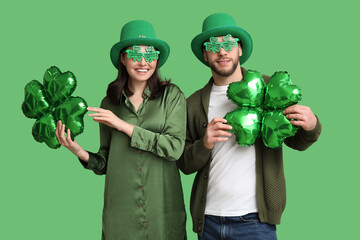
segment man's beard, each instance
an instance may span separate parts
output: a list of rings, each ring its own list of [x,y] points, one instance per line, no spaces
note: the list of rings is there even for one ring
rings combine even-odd
[[[217,69],[215,65],[210,62],[209,63],[210,68],[217,74],[220,76],[227,77],[233,74],[237,67],[239,63],[239,62],[238,58],[234,63],[231,59],[231,62],[233,65],[231,69],[229,70],[221,70]]]

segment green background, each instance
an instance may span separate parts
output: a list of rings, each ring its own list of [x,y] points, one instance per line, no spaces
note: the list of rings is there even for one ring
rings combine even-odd
[[[41,80],[46,69],[54,65],[65,71],[72,71],[78,79],[78,86],[73,96],[81,96],[92,106],[98,106],[105,93],[108,84],[116,78],[116,72],[110,61],[109,52],[112,45],[118,41],[121,27],[130,20],[143,19],[150,21],[155,27],[158,37],[168,42],[171,47],[171,55],[160,72],[179,86],[187,96],[203,86],[210,77],[210,71],[194,57],[189,46],[192,38],[200,32],[202,23],[205,17],[215,12],[225,12],[234,16],[238,24],[250,33],[254,41],[254,52],[244,67],[269,75],[279,70],[289,71],[294,83],[302,87],[303,97],[301,104],[310,106],[319,117],[323,125],[323,132],[318,142],[305,152],[298,152],[285,147],[284,153],[288,195],[287,206],[278,230],[279,239],[353,239],[358,229],[359,201],[358,186],[359,178],[358,135],[358,105],[359,87],[358,74],[359,32],[358,3],[346,0],[333,2],[327,1],[209,1],[86,1],[64,0],[60,1],[16,1],[0,4],[1,36],[0,52],[1,66],[1,124],[2,130],[0,176],[1,191],[0,218],[0,239],[100,239],[104,183],[104,176],[96,176],[92,172],[84,170],[73,155],[64,148],[53,150],[35,141],[30,132],[35,120],[25,118],[20,107],[24,97],[24,85],[34,79]],[[76,139],[85,148],[91,151],[97,151],[99,140],[98,125],[89,117],[85,117],[85,132]],[[193,175],[182,175],[185,203],[188,212]],[[189,240],[197,239],[191,228],[191,218],[188,214],[187,228]]]

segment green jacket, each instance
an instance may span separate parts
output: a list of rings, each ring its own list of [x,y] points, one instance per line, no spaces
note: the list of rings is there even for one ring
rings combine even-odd
[[[204,221],[204,216],[207,194],[208,180],[211,158],[211,151],[204,147],[203,140],[208,122],[208,111],[210,94],[213,83],[212,77],[209,82],[201,89],[192,94],[187,100],[187,134],[184,153],[178,162],[179,168],[186,174],[197,172],[193,185],[190,203],[190,210],[193,222],[193,231],[202,236]],[[259,137],[255,143],[256,155],[256,188],[257,204],[260,220],[272,224],[279,224],[281,216],[286,204],[286,193],[284,172],[283,165],[282,148],[272,149],[265,146]],[[295,136],[285,139],[285,144],[294,149],[302,151],[306,149],[314,143],[319,137],[321,130],[321,125],[319,120],[314,130],[310,131],[306,131],[300,128]],[[263,76],[266,83],[271,77]],[[246,70],[242,68],[244,74]]]

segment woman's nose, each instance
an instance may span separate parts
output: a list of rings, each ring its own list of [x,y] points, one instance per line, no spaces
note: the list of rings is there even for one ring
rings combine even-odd
[[[142,66],[146,65],[146,62],[144,57],[143,56],[139,62],[140,65]]]

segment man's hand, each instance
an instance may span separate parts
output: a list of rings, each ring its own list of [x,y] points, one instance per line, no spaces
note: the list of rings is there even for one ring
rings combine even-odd
[[[232,128],[230,125],[226,124],[227,120],[222,118],[215,118],[211,120],[211,121],[207,126],[206,133],[204,137],[204,146],[209,150],[213,149],[215,142],[223,142],[228,140],[228,138],[232,135],[226,130],[231,130]]]
[[[302,127],[305,131],[310,131],[314,129],[317,123],[317,119],[309,107],[300,105],[294,105],[289,107],[284,110],[283,114],[285,114],[287,119],[294,119],[290,121],[291,124]]]

